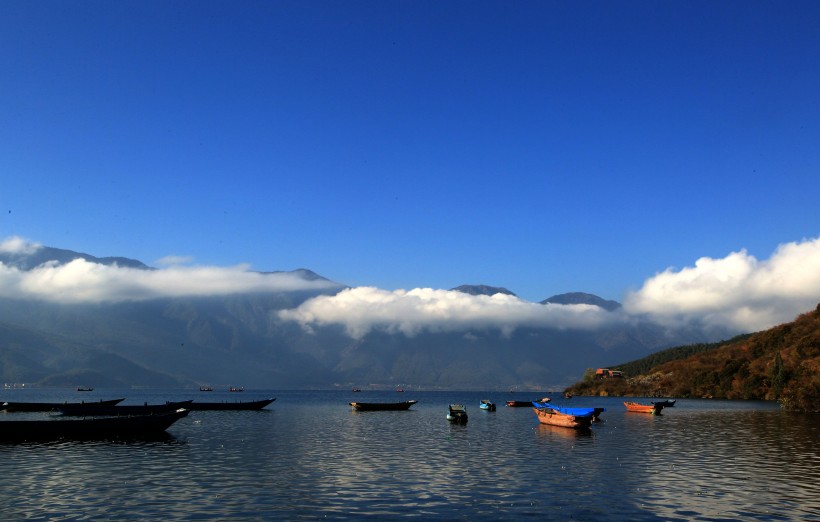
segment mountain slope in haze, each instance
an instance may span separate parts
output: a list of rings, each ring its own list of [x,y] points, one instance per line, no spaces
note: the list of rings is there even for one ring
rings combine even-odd
[[[47,262],[56,262],[60,264],[65,264],[77,259],[82,259],[94,263],[107,266],[114,265],[124,267],[148,270],[153,269],[140,261],[123,257],[97,257],[87,254],[64,249],[42,246],[30,252],[16,253],[0,252],[0,263],[26,271],[31,270]]]
[[[308,329],[279,317],[277,311],[294,308],[319,295],[334,295],[346,288],[304,268],[290,273],[306,281],[325,280],[331,284],[294,291],[271,291],[203,297],[158,298],[150,300],[109,303],[61,303],[0,297],[0,372],[5,381],[60,385],[195,386],[202,383],[271,388],[392,387],[400,383],[406,387],[466,389],[556,389],[570,383],[604,356],[611,360],[636,359],[654,351],[677,344],[705,341],[697,332],[671,332],[651,323],[617,321],[593,331],[568,328],[518,328],[510,333],[480,327],[458,332],[425,332],[412,336],[375,329],[360,339],[350,338],[339,324],[313,325]],[[31,270],[38,260],[69,262],[82,254],[54,248],[39,258],[16,256],[16,266]],[[484,294],[510,291],[499,287],[472,285],[470,289]],[[146,266],[137,261],[128,266]]]
[[[820,304],[815,310],[798,316],[794,321],[752,334],[738,336],[725,342],[678,347],[653,354],[643,359],[610,367],[624,371],[625,379],[597,379],[591,370],[586,373],[583,381],[572,386],[568,391],[581,395],[619,395],[665,397],[777,400],[788,410],[820,412]]]

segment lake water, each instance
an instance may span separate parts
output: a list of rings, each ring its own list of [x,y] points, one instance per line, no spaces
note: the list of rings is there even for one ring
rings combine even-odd
[[[123,404],[191,399],[206,401],[277,397],[265,410],[253,412],[194,412],[169,428],[169,436],[137,441],[61,441],[49,443],[0,443],[0,510],[3,520],[343,520],[413,518],[421,520],[820,520],[820,415],[790,414],[767,402],[679,400],[661,416],[626,412],[621,399],[576,397],[568,401],[554,397],[555,404],[607,407],[601,421],[586,432],[539,425],[531,408],[505,408],[505,400],[537,400],[541,395],[529,393],[276,391],[248,390],[238,393],[173,390],[97,390],[90,392],[50,389],[0,391],[1,401],[72,401],[127,397]],[[400,401],[419,400],[408,412],[354,412],[349,401]],[[448,402],[466,404],[470,422],[452,426],[445,418]],[[486,397],[499,405],[496,412],[481,411],[477,404]],[[8,414],[0,414],[0,422],[36,414]]]

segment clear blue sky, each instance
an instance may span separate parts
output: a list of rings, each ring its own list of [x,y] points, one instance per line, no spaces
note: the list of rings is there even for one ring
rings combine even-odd
[[[190,256],[195,264],[225,266],[248,262],[255,270],[311,269],[340,283],[389,289],[484,284],[505,286],[523,298],[537,301],[567,291],[586,291],[613,300],[668,267],[691,266],[701,256],[721,258],[741,249],[764,260],[781,244],[819,236],[820,225],[820,2],[692,2],[188,1],[9,1],[0,2],[0,238],[15,235],[47,245],[103,256],[127,256],[151,264],[168,255]]]

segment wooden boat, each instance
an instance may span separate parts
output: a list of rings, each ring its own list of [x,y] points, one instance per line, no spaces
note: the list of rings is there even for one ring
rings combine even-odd
[[[492,402],[488,400],[481,400],[480,403],[480,409],[488,411],[496,411],[496,405]]]
[[[107,406],[113,406],[123,401],[124,398],[109,400],[102,400],[95,402],[65,402],[61,403],[53,402],[5,402],[0,405],[0,410],[8,412],[42,412],[55,411],[64,406],[94,405]]]
[[[465,424],[468,422],[468,417],[466,409],[463,405],[457,404],[450,404],[448,408],[447,420],[454,423]]]
[[[89,403],[77,405],[63,405],[56,408],[63,416],[119,416],[152,415],[166,413],[174,411],[181,408],[190,409],[192,401],[168,402],[161,404],[123,405],[104,405],[93,403]]]
[[[162,433],[176,421],[188,415],[188,410],[181,409],[163,414],[113,417],[98,417],[83,419],[65,419],[0,421],[0,440],[11,441],[56,440],[66,438],[76,438],[89,439],[113,437],[131,437]]]
[[[526,401],[508,400],[510,401],[506,401],[506,406],[509,407],[532,407],[534,401]]]
[[[672,407],[674,407],[676,400],[670,400],[666,399],[668,400],[658,401],[653,401],[653,404],[657,404],[665,408]]]
[[[357,411],[388,411],[405,410],[409,409],[412,405],[417,403],[416,399],[402,402],[382,403],[352,402],[348,403]]]
[[[202,402],[194,401],[189,403],[185,408],[196,411],[207,411],[224,410],[239,411],[260,410],[275,401],[275,397],[256,401],[212,402]]]
[[[648,413],[657,415],[661,414],[661,410],[663,409],[663,406],[657,403],[653,404],[642,404],[634,402],[623,402],[628,412]]]
[[[540,423],[550,425],[578,429],[589,428],[593,420],[594,408],[563,408],[548,406],[538,405],[538,403],[532,403],[533,409]]]

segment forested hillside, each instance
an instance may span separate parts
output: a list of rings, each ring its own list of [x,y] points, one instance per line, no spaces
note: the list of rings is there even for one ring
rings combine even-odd
[[[642,359],[611,367],[623,371],[624,378],[597,378],[594,370],[587,370],[583,380],[567,390],[577,395],[595,395],[778,400],[787,410],[820,412],[820,304],[815,310],[801,315],[794,321],[755,334],[739,336],[721,343],[689,345],[658,352]]]

